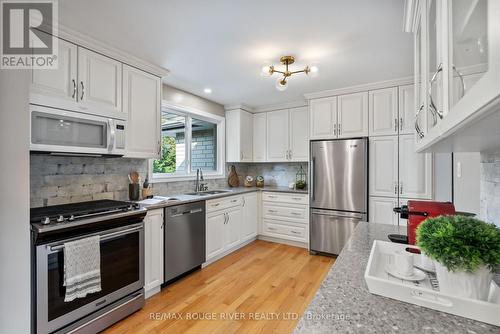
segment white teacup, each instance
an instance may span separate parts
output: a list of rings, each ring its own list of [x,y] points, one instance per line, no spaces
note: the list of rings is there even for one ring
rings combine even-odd
[[[414,261],[413,254],[410,253],[404,250],[399,250],[394,252],[394,260],[393,269],[400,274],[404,276],[409,276],[413,274],[414,273],[413,264],[414,266]]]

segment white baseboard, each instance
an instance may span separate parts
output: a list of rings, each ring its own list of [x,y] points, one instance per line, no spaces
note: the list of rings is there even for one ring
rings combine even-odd
[[[145,297],[146,299],[160,292],[161,290],[161,286],[156,286],[158,287],[155,287],[146,291],[145,292]]]
[[[268,241],[270,242],[279,243],[302,248],[309,249],[309,247],[308,243],[301,242],[284,239],[273,237],[261,235],[259,235],[258,238],[260,240]]]

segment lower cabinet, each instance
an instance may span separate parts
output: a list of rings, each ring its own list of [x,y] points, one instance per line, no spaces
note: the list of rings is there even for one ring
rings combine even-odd
[[[256,237],[257,233],[257,193],[251,193],[243,195],[238,195],[207,201],[206,236],[206,260],[208,261],[232,249],[236,249],[238,245],[240,245],[249,240]]]
[[[398,206],[398,198],[378,197],[370,197],[369,202],[369,223],[377,223],[397,225],[399,224],[399,215],[393,211],[393,208]]]
[[[164,260],[163,256],[164,252],[164,234],[163,230],[164,226],[164,209],[157,209],[148,211],[144,221],[145,241],[145,245],[144,249],[145,253],[145,271],[145,287],[146,298],[157,292],[160,291],[160,287],[163,282],[164,264]]]

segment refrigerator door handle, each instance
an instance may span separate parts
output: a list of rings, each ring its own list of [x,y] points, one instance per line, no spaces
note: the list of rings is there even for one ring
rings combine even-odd
[[[314,171],[315,163],[315,159],[316,158],[312,157],[311,162],[311,182],[310,186],[311,200],[313,201],[315,200],[314,189],[314,178],[315,176]]]

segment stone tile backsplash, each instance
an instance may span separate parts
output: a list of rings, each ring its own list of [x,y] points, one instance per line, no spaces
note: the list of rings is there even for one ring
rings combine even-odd
[[[78,157],[68,157],[44,155],[31,155],[30,160],[30,207],[36,207],[103,199],[128,200],[128,180],[127,175],[132,171],[138,171],[143,180],[147,176],[148,164],[148,159],[106,158]],[[235,164],[237,172],[240,178],[240,184],[243,185],[243,180],[246,175],[256,176],[260,175],[264,176],[266,185],[287,187],[290,182],[295,182],[295,176],[301,165],[307,173],[307,163],[252,163],[250,164]],[[154,195],[169,196],[194,191],[194,181],[177,181],[179,182],[157,183],[152,184]],[[205,180],[210,189],[227,187],[227,178]]]
[[[480,189],[481,193],[480,212],[481,218],[486,221],[495,223],[496,225],[500,227],[500,152],[493,153],[481,153],[481,180]]]

